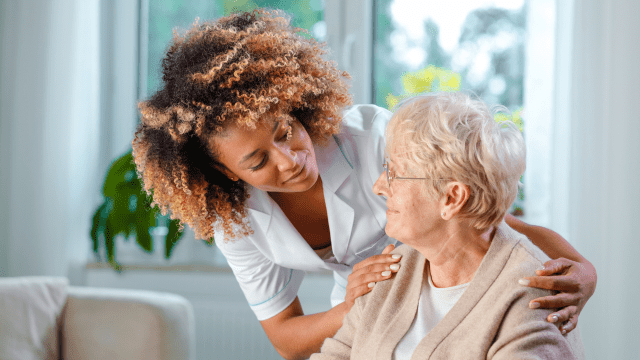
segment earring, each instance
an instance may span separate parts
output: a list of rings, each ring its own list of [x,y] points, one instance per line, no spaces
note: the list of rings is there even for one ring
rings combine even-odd
[[[441,216],[444,218],[446,215],[446,213],[445,212],[441,212]]]
[[[290,124],[287,129],[287,131],[286,140],[290,140],[292,137],[292,127]]]

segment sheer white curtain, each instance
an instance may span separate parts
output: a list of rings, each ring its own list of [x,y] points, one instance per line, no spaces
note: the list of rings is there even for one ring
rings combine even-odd
[[[529,170],[537,166],[544,169],[534,181],[527,179],[527,199],[535,204],[531,209],[547,215],[534,217],[540,223],[558,231],[595,265],[599,274],[597,291],[586,307],[580,319],[580,327],[588,359],[635,359],[640,351],[637,332],[640,321],[640,310],[634,301],[640,297],[637,262],[640,257],[640,238],[636,229],[640,216],[640,191],[637,183],[640,176],[640,24],[640,2],[619,0],[605,1],[557,1],[557,18],[549,20],[556,32],[555,76],[548,99],[552,106],[539,112],[551,118],[546,123],[545,137],[538,137],[540,129],[526,128]],[[532,1],[533,7],[542,1]]]
[[[0,205],[0,276],[39,275],[69,275],[69,265],[76,263],[85,262],[90,244],[88,235],[92,210],[97,204],[100,190],[98,169],[99,145],[99,87],[100,83],[99,54],[100,0],[13,1],[1,0],[0,5]]]
[[[572,69],[572,95],[570,99],[571,122],[570,207],[569,226],[571,237],[584,255],[593,261],[599,273],[598,290],[585,310],[582,322],[585,343],[592,359],[635,359],[640,350],[637,333],[640,322],[640,308],[635,304],[640,295],[638,260],[640,256],[640,239],[637,228],[640,217],[640,191],[637,183],[640,176],[640,40],[640,2],[618,0],[598,2],[577,1],[574,8],[575,18]]]

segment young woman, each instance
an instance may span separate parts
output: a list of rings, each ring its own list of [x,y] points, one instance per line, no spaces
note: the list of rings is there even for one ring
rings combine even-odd
[[[389,254],[396,241],[385,234],[386,202],[370,190],[381,172],[384,159],[384,130],[390,118],[389,111],[372,105],[363,105],[347,108],[351,101],[346,84],[347,75],[321,57],[325,52],[320,44],[299,34],[281,13],[258,10],[251,13],[242,13],[194,26],[184,34],[175,36],[163,61],[163,88],[141,104],[142,122],[133,141],[134,157],[146,189],[163,211],[191,226],[199,238],[214,239],[227,259],[251,307],[277,351],[285,358],[303,358],[318,350],[325,338],[334,335],[356,298],[370,291],[373,283],[390,278],[399,268],[399,257]],[[568,331],[573,329],[580,311],[595,289],[595,269],[563,239],[550,230],[527,225],[508,215],[507,223],[526,235],[553,260],[538,275],[527,279],[528,285],[566,292],[556,296],[537,299],[531,306],[562,308],[555,313]],[[304,271],[328,270],[334,271],[335,285],[331,295],[332,309],[322,313],[305,315],[296,296]]]

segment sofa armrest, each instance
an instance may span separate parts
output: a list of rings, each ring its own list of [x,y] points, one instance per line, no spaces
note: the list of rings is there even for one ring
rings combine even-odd
[[[139,359],[172,360],[195,359],[195,330],[193,309],[190,303],[182,296],[166,293],[137,290],[126,290],[84,287],[69,287],[67,302],[64,309],[61,330],[62,354],[64,359],[92,360],[109,359]]]

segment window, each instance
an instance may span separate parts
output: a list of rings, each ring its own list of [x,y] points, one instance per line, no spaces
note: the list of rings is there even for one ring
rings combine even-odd
[[[167,46],[171,40],[174,28],[181,32],[191,27],[195,20],[205,21],[215,19],[227,15],[235,11],[250,11],[258,7],[275,8],[282,9],[292,16],[291,22],[293,26],[307,29],[312,37],[324,42],[326,35],[326,26],[323,20],[323,0],[309,0],[286,2],[275,0],[234,1],[164,0],[155,0],[148,3],[148,34],[147,53],[148,58],[147,65],[146,84],[149,95],[159,88],[161,80],[161,61]]]
[[[373,71],[374,101],[379,106],[391,108],[404,98],[426,92],[460,90],[471,91],[490,105],[504,105],[509,109],[514,120],[523,131],[525,63],[527,43],[531,39],[552,38],[546,44],[547,50],[553,50],[553,38],[547,33],[541,33],[539,28],[535,34],[528,33],[528,7],[525,0],[484,1],[468,0],[447,1],[427,0],[418,2],[411,0],[375,0],[375,16]],[[522,188],[511,212],[517,215],[524,215],[524,192]],[[553,72],[548,68],[537,71],[547,71],[547,75]]]
[[[326,41],[330,51],[329,56],[338,62],[338,67],[351,73],[354,103],[374,103],[390,109],[404,97],[428,91],[463,89],[472,91],[489,104],[504,104],[512,113],[515,121],[529,121],[525,137],[528,143],[541,141],[540,123],[547,129],[551,126],[553,82],[555,32],[555,0],[460,0],[445,2],[433,0],[310,0],[291,2],[271,0],[236,1],[172,0],[140,0],[140,98],[145,98],[160,87],[161,59],[175,29],[182,31],[190,27],[197,18],[204,21],[220,17],[237,10],[250,10],[257,7],[283,8],[292,17],[292,25],[307,29],[318,41]],[[540,184],[546,173],[544,152],[537,152],[527,160],[528,173],[525,177],[531,185]],[[526,205],[537,215],[545,205],[536,203],[549,197],[535,195]],[[522,192],[512,210],[522,214],[525,206]],[[535,56],[535,62],[526,60]],[[545,221],[533,221],[543,225]]]

